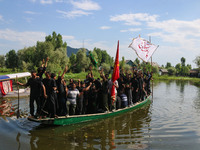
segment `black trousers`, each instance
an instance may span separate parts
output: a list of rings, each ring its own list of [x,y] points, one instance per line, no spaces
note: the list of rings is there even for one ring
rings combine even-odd
[[[30,107],[30,113],[33,117],[34,116],[34,112],[35,110],[34,105],[34,101],[36,101],[37,108],[36,113],[38,116],[39,112],[40,114],[41,108],[40,96],[36,96],[30,95],[30,101],[29,105]]]

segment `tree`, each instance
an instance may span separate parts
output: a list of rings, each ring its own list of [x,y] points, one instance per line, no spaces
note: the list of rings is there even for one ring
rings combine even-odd
[[[120,68],[124,69],[125,63],[125,59],[123,55],[121,62],[120,60]]]
[[[74,67],[76,64],[76,55],[73,53],[72,53],[69,59],[70,67],[71,70],[74,71]]]
[[[97,56],[98,67],[99,66],[101,66],[102,60],[102,53],[101,49],[95,47],[95,48],[92,50],[96,52]]]
[[[7,68],[13,68],[11,69],[15,70],[13,69],[18,67],[18,57],[15,51],[16,50],[10,50],[6,55],[6,59],[5,63]]]
[[[171,67],[172,67],[170,62],[167,62],[166,66],[164,67],[167,69]]]
[[[86,50],[85,49],[81,49],[77,52],[76,57],[76,68],[78,73],[82,71],[83,71],[87,70],[85,69],[89,67],[90,61],[88,57],[86,55]]]
[[[110,71],[110,65],[106,63],[102,63],[102,67],[104,71],[105,74],[108,74]]]
[[[176,68],[174,67],[170,67],[166,70],[168,70],[168,74],[171,75],[175,75],[176,73]]]
[[[181,64],[179,62],[177,65],[176,63],[175,69],[176,67],[176,71],[179,75],[181,72]]]
[[[1,68],[5,67],[5,56],[4,55],[0,55],[0,66]]]
[[[198,67],[200,70],[200,56],[197,56],[194,61],[194,62]]]
[[[138,67],[140,63],[140,61],[137,57],[134,62],[136,64],[137,64]]]
[[[187,64],[187,66],[189,69],[190,71],[192,68],[191,64]]]
[[[182,66],[181,69],[181,75],[185,76],[189,74],[190,69],[186,66]]]
[[[57,36],[57,34],[54,30],[51,37],[51,35],[46,36],[45,39],[46,42],[51,42],[54,48],[55,51],[57,48],[62,48],[60,47],[67,48],[67,43],[65,42],[63,43],[62,37],[59,33]]]
[[[183,57],[181,59],[181,66],[185,66],[186,59]]]

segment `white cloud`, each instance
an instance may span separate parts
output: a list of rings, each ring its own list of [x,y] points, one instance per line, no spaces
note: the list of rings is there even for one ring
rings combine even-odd
[[[109,26],[101,26],[100,29],[104,30],[111,29],[111,27]]]
[[[0,21],[3,21],[3,17],[4,16],[0,15]]]
[[[124,30],[120,30],[120,32],[135,32],[143,30],[140,28],[129,28],[131,29]]]
[[[39,14],[37,12],[29,11],[24,11],[24,13],[32,15]]]
[[[138,13],[134,14],[130,13],[131,14],[125,14],[112,16],[110,17],[110,21],[118,22],[121,21],[125,22],[126,25],[141,25],[141,21],[150,22],[155,22],[158,17],[158,15],[150,15],[146,13]]]
[[[51,0],[40,0],[40,3],[43,4],[52,4],[54,2]]]
[[[70,1],[71,3],[76,9],[80,9],[88,11],[93,10],[99,10],[102,8],[98,5],[99,4],[90,0],[86,0],[76,1],[72,0]]]
[[[64,41],[69,40],[75,39],[74,38],[74,36],[72,36],[62,35],[62,37]]]
[[[87,16],[93,13],[83,11],[81,10],[76,10],[67,12],[65,11],[57,10],[58,13],[61,13],[63,18],[72,18],[79,17],[84,15]]]
[[[44,41],[46,34],[43,32],[34,32],[30,31],[20,32],[9,29],[4,29],[6,30],[0,30],[0,39],[1,39],[14,42],[19,42],[22,47],[26,46],[30,46],[35,45],[38,40],[40,41]]]

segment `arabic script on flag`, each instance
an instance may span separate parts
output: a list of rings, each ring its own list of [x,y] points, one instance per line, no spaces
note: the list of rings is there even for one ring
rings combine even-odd
[[[149,59],[153,54],[158,47],[159,46],[157,46],[142,38],[138,37],[134,39],[133,39],[132,43],[128,46],[131,47],[134,51],[135,49],[135,51],[139,58],[140,58],[144,61],[147,62]]]

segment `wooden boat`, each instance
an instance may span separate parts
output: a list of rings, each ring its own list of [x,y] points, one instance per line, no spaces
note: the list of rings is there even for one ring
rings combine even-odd
[[[48,118],[42,119],[28,118],[28,120],[36,122],[43,124],[52,125],[68,125],[82,123],[86,122],[93,121],[100,119],[104,119],[110,117],[115,116],[126,113],[127,112],[135,110],[140,108],[151,103],[151,96],[148,96],[144,101],[140,102],[137,103],[132,106],[121,109],[116,110],[112,112],[100,113],[92,114],[80,115],[76,115],[65,117],[67,116],[63,116],[56,118]]]

